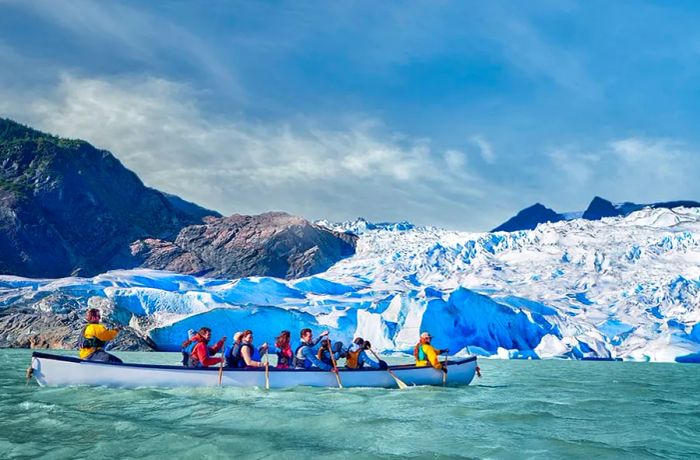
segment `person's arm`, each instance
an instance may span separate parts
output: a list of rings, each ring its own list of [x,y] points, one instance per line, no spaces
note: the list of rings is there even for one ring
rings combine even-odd
[[[381,368],[380,364],[371,359],[364,350],[362,351],[361,351],[359,356],[358,359],[359,362],[365,364],[369,367],[375,369],[379,369]]]
[[[222,360],[218,357],[214,358],[207,356],[207,347],[203,342],[199,342],[195,347],[192,353],[203,366],[207,367],[215,364],[219,364]]]
[[[439,360],[438,353],[436,349],[430,345],[423,345],[423,350],[428,360],[432,366],[437,369],[442,369],[442,365]]]
[[[114,339],[118,335],[119,331],[118,329],[106,329],[103,325],[99,324],[93,326],[93,332],[95,337],[100,340],[106,342]]]
[[[212,347],[209,348],[210,354],[217,354],[224,344],[227,337],[223,337]]]
[[[265,365],[264,364],[258,361],[253,360],[251,356],[250,349],[250,347],[246,346],[241,348],[241,355],[245,362],[247,366],[252,367],[262,367]]]
[[[331,370],[333,367],[319,360],[316,355],[312,347],[307,346],[303,349],[302,353],[305,358],[312,362],[313,365],[323,370]]]

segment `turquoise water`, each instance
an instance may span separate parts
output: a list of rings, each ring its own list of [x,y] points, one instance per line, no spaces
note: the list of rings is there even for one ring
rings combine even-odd
[[[0,350],[0,415],[0,458],[165,458],[219,458],[244,456],[248,458],[349,458],[700,458],[700,365],[605,362],[480,360],[484,377],[466,388],[411,388],[405,391],[380,389],[303,389],[267,391],[259,389],[177,389],[39,388],[35,383],[25,386],[24,375],[31,353],[27,350]],[[124,360],[173,364],[179,356],[166,353],[119,353]]]

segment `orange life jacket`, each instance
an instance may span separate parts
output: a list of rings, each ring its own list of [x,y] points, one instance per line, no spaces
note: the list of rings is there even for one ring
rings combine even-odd
[[[359,356],[363,349],[359,348],[355,351],[348,351],[346,358],[346,367],[352,369],[356,369],[360,368],[359,361]]]

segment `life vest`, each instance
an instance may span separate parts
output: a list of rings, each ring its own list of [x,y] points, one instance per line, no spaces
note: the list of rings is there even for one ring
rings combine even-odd
[[[293,358],[293,366],[296,368],[307,368],[311,367],[311,366],[307,359],[303,355],[303,349],[312,345],[302,342],[295,350]]]
[[[277,354],[277,368],[289,368],[292,361],[293,355],[291,349],[289,345],[285,348],[280,350]]]
[[[228,349],[225,354],[225,367],[237,367],[236,365],[238,358],[240,354],[240,343],[234,342],[231,348]]]
[[[427,357],[425,353],[422,348],[423,343],[419,342],[414,348],[414,357],[417,362],[420,361],[427,361]]]
[[[245,360],[242,355],[242,351],[243,347],[248,347],[250,351],[250,355],[252,359],[254,350],[252,344],[248,343],[236,343],[231,349],[229,353],[226,357],[226,366],[229,367],[240,368],[244,368],[247,366]]]
[[[359,357],[363,350],[359,347],[357,350],[353,351],[348,350],[346,360],[346,367],[352,369],[358,369],[362,367],[361,363],[359,361]]]
[[[88,338],[84,336],[87,328],[90,324],[87,324],[82,330],[79,339],[78,344],[79,348],[94,348],[95,350],[102,349],[106,346],[106,342],[101,340],[96,337],[92,337]]]

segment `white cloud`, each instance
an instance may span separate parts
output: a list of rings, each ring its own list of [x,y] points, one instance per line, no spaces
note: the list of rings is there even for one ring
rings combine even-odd
[[[698,199],[691,193],[698,188],[694,186],[695,178],[700,172],[700,165],[697,160],[699,153],[678,140],[663,138],[649,138],[629,137],[609,141],[587,149],[572,145],[554,148],[547,153],[551,165],[557,173],[552,183],[558,194],[557,199],[563,199],[567,195],[580,194],[580,189],[589,190],[594,194],[620,201],[650,202],[680,199]],[[542,183],[547,181],[544,177]]]
[[[470,141],[478,147],[480,156],[488,163],[493,163],[496,158],[495,154],[491,145],[485,138],[479,135],[470,137]]]
[[[201,112],[192,93],[187,86],[156,78],[107,80],[64,75],[59,85],[52,93],[41,96],[33,93],[5,96],[5,110],[10,115],[44,130],[68,137],[82,138],[111,151],[149,185],[228,213],[236,212],[251,213],[280,209],[314,218],[348,218],[358,215],[388,219],[408,218],[419,222],[453,226],[470,206],[468,202],[483,196],[491,188],[466,170],[464,154],[455,150],[437,151],[428,139],[416,139],[400,134],[389,134],[377,120],[364,120],[349,124],[345,130],[329,130],[309,120],[295,120],[284,122],[260,122],[211,116]],[[464,226],[476,225],[471,218]],[[487,215],[480,225],[487,226]]]

